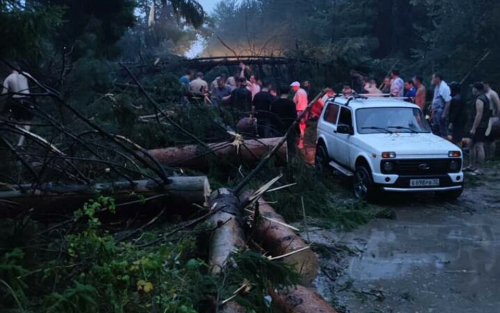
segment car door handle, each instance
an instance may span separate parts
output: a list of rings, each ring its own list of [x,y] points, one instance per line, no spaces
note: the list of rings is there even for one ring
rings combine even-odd
[[[333,130],[333,133],[337,134],[337,130]]]

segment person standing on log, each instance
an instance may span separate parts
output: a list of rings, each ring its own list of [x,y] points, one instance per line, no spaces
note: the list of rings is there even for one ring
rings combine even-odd
[[[253,99],[252,114],[257,118],[258,132],[259,136],[263,138],[267,138],[271,137],[270,112],[270,107],[273,101],[273,98],[269,91],[269,87],[264,87],[261,91],[257,93]]]
[[[300,83],[296,81],[291,84],[290,86],[292,90],[295,94],[293,100],[296,106],[297,116],[300,116],[304,110],[306,110],[308,103],[308,99],[306,91],[300,87]],[[308,116],[307,112],[301,119],[299,123],[300,135],[298,147],[299,149],[303,149],[304,145],[303,141],[307,124]]]
[[[27,76],[26,78],[27,73],[21,73],[16,70],[12,70],[11,74],[4,80],[1,95],[8,95],[7,101],[5,106],[0,115],[7,116],[19,122],[26,122],[23,126],[25,130],[29,131],[31,127],[29,124],[34,118],[33,110],[35,103],[29,98],[30,93],[28,81]],[[24,144],[25,137],[21,134],[17,145],[20,147]]]
[[[285,87],[280,90],[281,94],[280,98],[275,101],[271,104],[271,124],[274,132],[273,136],[284,136],[286,132],[290,127],[293,123],[297,117],[296,108],[295,104],[289,97],[289,89]],[[289,150],[291,154],[294,154],[295,152],[297,141],[297,133],[295,129],[288,135],[287,141],[287,145]]]

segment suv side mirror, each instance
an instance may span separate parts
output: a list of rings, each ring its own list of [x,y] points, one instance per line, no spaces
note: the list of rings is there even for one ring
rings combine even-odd
[[[351,126],[344,124],[339,124],[337,127],[337,132],[341,134],[346,134],[353,135],[354,133]]]

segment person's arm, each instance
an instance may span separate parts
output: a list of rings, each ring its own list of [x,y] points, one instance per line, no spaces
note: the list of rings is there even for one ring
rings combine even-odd
[[[444,119],[446,118],[449,112],[451,103],[451,92],[449,88],[442,88],[442,93],[441,95],[443,99],[445,102],[445,106],[442,117]]]
[[[9,80],[8,76],[3,82],[2,89],[1,95],[2,93],[2,95],[8,93],[9,88],[8,87],[8,78]]]
[[[496,107],[496,112],[495,112],[498,117],[500,114],[500,99],[497,93],[493,93],[492,98],[492,100]]]
[[[240,63],[241,72],[240,73],[240,78],[245,78],[245,71],[246,67],[244,63]]]
[[[476,100],[476,112],[477,112],[474,120],[472,128],[470,132],[471,134],[475,134],[480,123],[482,118],[484,106],[484,104],[480,99]]]

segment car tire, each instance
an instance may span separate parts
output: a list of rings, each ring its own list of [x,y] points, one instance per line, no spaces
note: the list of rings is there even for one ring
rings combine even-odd
[[[356,167],[353,179],[353,190],[355,198],[359,200],[363,200],[370,201],[374,200],[375,196],[375,188],[372,177],[371,172],[363,165]]]
[[[327,150],[324,144],[318,144],[316,148],[315,159],[315,170],[317,174],[321,175],[325,173],[329,163],[329,158]]]
[[[441,192],[436,195],[442,200],[447,201],[454,201],[458,199],[462,194],[463,192],[463,188],[462,188],[458,190],[449,191],[445,192]]]

